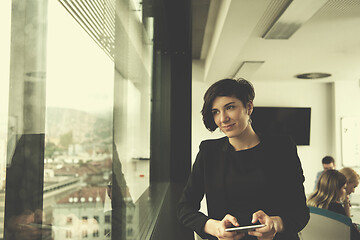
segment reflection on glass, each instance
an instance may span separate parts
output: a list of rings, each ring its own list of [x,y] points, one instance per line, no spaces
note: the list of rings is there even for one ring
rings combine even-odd
[[[0,169],[7,156],[5,214],[5,239],[142,239],[139,227],[144,209],[140,209],[136,203],[142,197],[147,202],[148,198],[145,192],[149,185],[151,76],[152,62],[152,22],[143,16],[140,2],[131,0],[101,0],[101,4],[109,4],[110,9],[99,8],[99,2],[67,1],[30,0],[26,1],[14,1],[13,12],[11,50],[10,87],[1,84],[2,89],[11,89],[3,95],[9,100],[9,112],[0,112],[0,136],[7,140],[0,149],[8,155],[0,154]],[[113,27],[100,34],[89,34],[89,28],[94,26],[89,18],[86,28],[70,9],[70,4],[77,5],[78,9],[86,7],[93,10],[105,9],[106,13],[99,11],[96,16],[114,17],[106,22],[106,27]],[[0,192],[0,204],[4,205],[4,186]]]
[[[8,93],[9,85],[9,77],[10,55],[10,32],[11,10],[11,1],[0,1],[0,27],[2,30],[2,36],[0,39],[0,103],[0,223],[4,222],[5,191],[6,158],[7,156],[7,129],[8,123],[14,125],[15,123],[15,119],[8,119],[8,105],[9,91]],[[4,228],[3,224],[0,224],[0,239],[3,239]],[[14,132],[15,125],[11,128]]]

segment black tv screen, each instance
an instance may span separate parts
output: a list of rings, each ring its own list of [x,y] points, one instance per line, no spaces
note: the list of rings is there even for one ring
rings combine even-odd
[[[282,134],[286,134],[291,136],[297,145],[310,145],[310,130],[311,108],[287,107],[255,107],[251,116],[252,121],[252,125],[256,133],[265,134],[269,133]]]

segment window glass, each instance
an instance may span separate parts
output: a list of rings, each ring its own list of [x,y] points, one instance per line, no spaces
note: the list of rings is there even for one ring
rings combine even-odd
[[[74,238],[88,238],[88,233],[105,227],[103,223],[100,223],[91,217],[95,212],[100,216],[111,210],[111,205],[107,185],[111,179],[112,169],[112,142],[113,128],[112,124],[114,67],[113,61],[109,57],[89,36],[58,1],[49,1],[48,16],[48,32],[46,102],[45,154],[44,169],[44,190],[49,189],[43,197],[44,224],[50,224],[61,228],[53,231],[53,239]],[[67,232],[60,229],[65,225]]]
[[[7,149],[8,141],[8,134],[14,139],[14,133],[16,121],[14,118],[8,120],[8,110],[9,88],[9,78],[10,56],[10,33],[11,11],[11,1],[0,1],[0,26],[2,34],[0,41],[0,105],[0,222],[3,223],[4,221],[5,190],[6,170]],[[0,239],[4,238],[3,237],[4,227],[2,223],[0,226]],[[10,130],[8,133],[8,123],[10,126]]]
[[[152,20],[145,20],[140,2],[131,0],[109,0],[87,3],[83,1],[60,1],[30,0],[26,1],[14,1],[11,26],[2,28],[11,30],[11,48],[1,65],[2,69],[10,65],[10,73],[1,77],[10,81],[1,81],[1,91],[6,90],[1,96],[9,106],[9,112],[0,112],[0,137],[6,142],[0,142],[0,155],[0,168],[4,170],[7,157],[6,172],[7,176],[6,187],[1,188],[0,204],[5,204],[5,233],[15,240],[30,236],[55,239],[72,239],[93,238],[110,239],[112,235],[125,239],[134,239],[139,232],[140,209],[135,205],[149,185],[151,83],[152,59]],[[70,11],[71,7],[79,12],[94,10],[97,15],[87,16],[87,23]],[[106,21],[106,31],[100,34],[101,20]],[[1,11],[11,12],[11,4],[3,8],[2,0]],[[101,8],[101,4],[111,8]]]

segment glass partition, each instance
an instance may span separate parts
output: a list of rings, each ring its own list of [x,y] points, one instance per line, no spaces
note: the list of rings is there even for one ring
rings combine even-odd
[[[140,1],[128,0],[74,1],[14,0],[1,2],[1,17],[7,16],[8,20],[0,24],[8,23],[9,35],[9,42],[1,42],[2,47],[7,45],[9,54],[2,55],[1,69],[10,68],[10,74],[2,70],[1,99],[0,128],[0,155],[1,179],[0,218],[4,215],[5,239],[142,239],[140,225],[143,211],[138,204],[142,196],[147,196],[149,184],[151,90],[153,45],[152,40],[152,18],[145,17]],[[5,186],[4,178],[5,168],[7,177]],[[10,32],[10,13],[12,15]]]
[[[9,131],[13,132],[16,127],[16,119],[12,118],[8,118],[9,83],[10,54],[10,33],[11,11],[11,1],[0,1],[0,27],[2,30],[2,36],[0,39],[0,105],[0,222],[3,223],[4,221],[5,192],[6,169],[7,147],[12,138],[7,138],[8,132],[8,124],[9,126]],[[4,226],[2,223],[0,226],[0,239],[4,238],[3,237],[4,230]],[[11,137],[15,135],[10,133]]]

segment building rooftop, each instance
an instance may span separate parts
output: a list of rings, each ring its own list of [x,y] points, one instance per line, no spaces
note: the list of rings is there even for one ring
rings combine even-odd
[[[100,202],[104,203],[107,192],[106,191],[106,187],[84,187],[79,190],[70,194],[67,195],[58,201],[57,200],[57,204],[70,204],[85,203]]]

